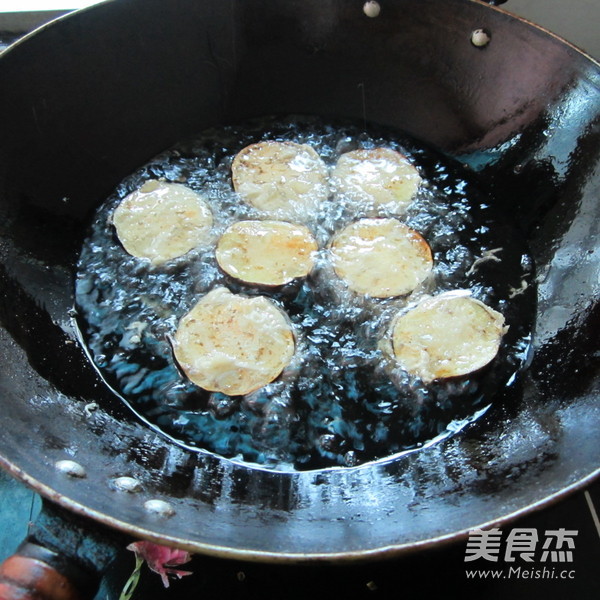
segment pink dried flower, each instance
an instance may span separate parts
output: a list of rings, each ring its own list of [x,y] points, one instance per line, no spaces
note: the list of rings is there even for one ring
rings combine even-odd
[[[160,575],[165,588],[169,588],[169,575],[179,578],[193,574],[189,571],[185,571],[174,568],[190,561],[192,556],[186,551],[163,546],[145,541],[141,541],[130,544],[127,549],[135,552],[137,558],[145,561],[151,570]]]

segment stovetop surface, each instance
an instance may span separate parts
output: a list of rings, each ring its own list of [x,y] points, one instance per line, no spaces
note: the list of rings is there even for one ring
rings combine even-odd
[[[164,588],[159,577],[144,567],[134,600],[187,599],[263,600],[278,599],[336,598],[397,599],[411,597],[429,598],[443,595],[495,599],[527,600],[537,594],[548,600],[574,598],[583,600],[600,597],[600,578],[598,570],[600,554],[600,524],[594,510],[600,513],[600,480],[550,506],[510,523],[501,530],[502,544],[496,563],[482,558],[465,562],[470,555],[466,540],[384,561],[345,565],[291,566],[250,563],[199,556],[183,567],[194,574],[172,583],[168,589]],[[596,0],[510,0],[503,8],[537,23],[564,37],[594,57],[600,58],[600,38],[597,34],[600,17],[600,2]],[[31,520],[40,509],[40,498],[20,483],[0,471],[0,561],[12,554],[26,534]],[[95,600],[118,600],[121,589],[134,566],[134,555],[123,547],[102,582]],[[517,551],[514,562],[506,561],[507,541],[520,534],[526,537],[538,536],[534,561],[528,564]],[[568,555],[548,552],[543,562],[543,545],[561,528],[572,534],[571,562],[567,562]],[[12,25],[11,31],[0,35],[0,50],[26,30],[20,31]],[[22,20],[30,28],[33,21],[30,16]],[[0,33],[3,28],[0,14]]]

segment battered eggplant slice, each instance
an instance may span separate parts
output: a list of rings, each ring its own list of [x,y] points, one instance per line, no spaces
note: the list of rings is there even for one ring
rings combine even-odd
[[[231,276],[247,283],[269,286],[283,285],[297,278],[304,277],[311,271],[318,246],[313,236],[307,227],[282,221],[239,221],[230,226],[221,237],[216,247],[216,258],[221,268]]]
[[[369,149],[359,149],[343,154],[338,160],[332,174],[335,189],[337,194],[345,195],[351,201],[376,208],[382,208],[395,215],[403,214],[409,206],[421,183],[421,178],[417,170],[403,154],[389,148],[382,147]]]
[[[247,146],[236,155],[232,164],[232,180],[235,191],[239,193],[243,200],[272,218],[307,220],[313,218],[320,204],[327,199],[329,193],[327,168],[315,150],[309,145],[292,142],[264,141]]]
[[[270,300],[264,296],[250,297],[233,294],[223,286],[214,289],[201,299],[180,321],[173,341],[174,355],[180,366],[190,380],[204,389],[233,396],[248,394],[266,385],[278,377],[291,360],[295,351],[295,341],[292,326],[285,313]]]
[[[382,298],[405,295],[411,292],[429,276],[433,267],[433,259],[430,247],[421,235],[396,219],[390,218],[360,219],[350,224],[335,237],[330,248],[335,272],[355,292],[378,298]]]
[[[399,314],[392,324],[392,346],[395,359],[405,370],[419,377],[427,383],[437,379],[460,376],[474,372],[485,366],[493,360],[497,353],[506,330],[503,315],[463,291],[446,293],[424,299],[408,312]]]
[[[135,257],[148,259],[154,264],[160,264],[185,254],[194,248],[208,242],[213,220],[212,213],[206,201],[200,194],[181,184],[150,180],[123,199],[113,214],[112,220],[119,239],[127,252]]]

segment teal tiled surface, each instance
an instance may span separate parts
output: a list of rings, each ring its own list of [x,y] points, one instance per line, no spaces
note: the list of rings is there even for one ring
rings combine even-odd
[[[21,541],[26,537],[29,522],[35,518],[40,508],[40,499],[34,492],[0,470],[0,562],[14,553]]]

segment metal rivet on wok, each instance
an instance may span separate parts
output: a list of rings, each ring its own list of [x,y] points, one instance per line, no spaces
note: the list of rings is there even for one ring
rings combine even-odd
[[[64,460],[60,460],[55,463],[55,467],[58,471],[67,475],[71,477],[80,478],[85,478],[87,474],[83,466],[76,462],[71,460],[66,459]]]
[[[490,43],[491,39],[491,35],[485,30],[480,28],[473,31],[471,35],[471,43],[475,46],[480,48],[486,46]]]
[[[375,0],[368,0],[363,6],[363,11],[366,16],[373,18],[379,16],[381,11],[381,7],[379,3]]]
[[[175,511],[173,507],[167,502],[162,500],[156,499],[152,499],[144,502],[144,509],[149,513],[155,514],[160,516],[167,517],[174,515]]]
[[[141,491],[142,487],[140,482],[136,478],[125,476],[121,476],[123,477],[118,477],[113,480],[113,484],[116,489],[120,491],[131,493],[136,493]]]

